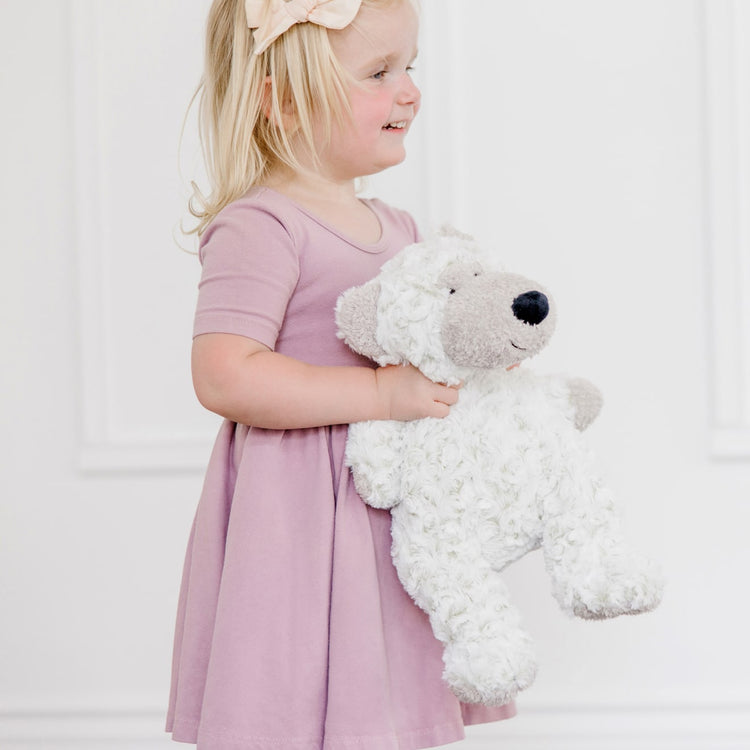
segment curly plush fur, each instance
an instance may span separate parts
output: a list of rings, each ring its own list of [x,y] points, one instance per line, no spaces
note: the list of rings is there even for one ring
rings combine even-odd
[[[383,364],[411,363],[436,382],[464,383],[458,403],[446,419],[366,422],[350,426],[346,455],[357,489],[367,504],[392,511],[393,560],[405,589],[430,618],[434,634],[444,645],[445,679],[461,701],[501,705],[532,683],[537,668],[530,636],[525,631],[498,572],[528,552],[541,547],[555,598],[565,612],[590,620],[644,612],[657,606],[663,585],[653,563],[632,551],[623,540],[612,496],[593,469],[579,432],[595,418],[602,403],[597,389],[585,380],[536,375],[525,368],[506,369],[544,347],[555,328],[554,301],[535,282],[497,269],[469,237],[451,232],[408,248],[384,265],[376,280],[342,294],[336,310],[339,334],[351,348]]]

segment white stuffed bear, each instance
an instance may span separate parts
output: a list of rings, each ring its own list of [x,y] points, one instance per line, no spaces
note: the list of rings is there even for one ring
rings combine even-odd
[[[536,375],[527,368],[506,369],[538,352],[547,344],[556,323],[553,300],[540,286],[524,277],[499,270],[468,236],[452,232],[409,247],[387,262],[373,282],[344,292],[335,308],[339,335],[353,349],[382,365],[411,363],[436,383],[463,384],[458,401],[446,419],[362,422],[350,426],[346,455],[357,489],[368,505],[392,510],[393,561],[406,591],[429,616],[435,636],[444,644],[444,678],[461,701],[501,706],[533,682],[537,667],[530,638],[498,572],[528,552],[541,547],[555,598],[566,613],[593,620],[647,611],[660,603],[662,581],[653,563],[632,551],[623,540],[611,493],[596,474],[580,433],[596,416],[602,403],[597,389],[585,380]]]

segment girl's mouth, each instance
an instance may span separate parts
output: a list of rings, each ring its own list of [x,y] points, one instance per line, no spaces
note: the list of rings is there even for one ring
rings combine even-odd
[[[407,124],[407,120],[401,120],[403,121],[398,121],[386,124],[383,129],[386,130],[402,130],[406,128]]]

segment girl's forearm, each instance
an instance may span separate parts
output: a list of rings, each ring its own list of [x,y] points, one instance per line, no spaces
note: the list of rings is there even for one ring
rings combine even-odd
[[[196,394],[205,408],[235,422],[270,429],[295,429],[382,419],[408,420],[426,417],[445,417],[458,398],[457,389],[433,383],[412,366],[395,366],[373,369],[366,367],[332,367],[311,365],[274,352],[257,342],[232,335],[211,334],[197,337],[193,346],[193,377]]]
[[[235,422],[270,429],[290,429],[349,423],[363,420],[387,418],[386,409],[379,396],[375,371],[366,367],[326,367],[310,365],[270,351],[261,351],[253,354],[223,372],[222,376],[195,388],[199,399],[205,407]]]

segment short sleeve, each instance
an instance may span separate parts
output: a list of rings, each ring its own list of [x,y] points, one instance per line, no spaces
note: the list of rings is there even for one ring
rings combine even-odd
[[[214,220],[203,237],[200,250],[202,270],[193,332],[194,336],[209,333],[232,333],[254,339],[274,349],[288,303],[299,279],[299,261],[293,238],[280,219],[264,208],[245,201],[239,201],[224,209]]]

